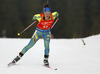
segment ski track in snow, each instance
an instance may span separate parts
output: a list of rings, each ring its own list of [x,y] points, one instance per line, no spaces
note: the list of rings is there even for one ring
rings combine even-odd
[[[43,39],[41,39],[22,57],[20,61],[16,63],[17,64],[8,68],[7,65],[10,62],[14,59],[23,48],[23,47],[27,45],[30,40],[30,39],[11,38],[0,38],[0,74],[100,74],[100,35],[94,35],[96,36],[92,36],[82,39],[85,41],[86,45],[83,45],[81,38],[79,39],[51,39],[50,44],[50,53],[49,62],[51,67],[53,68],[57,68],[57,70],[53,70],[45,67],[43,66],[44,52],[44,43]]]

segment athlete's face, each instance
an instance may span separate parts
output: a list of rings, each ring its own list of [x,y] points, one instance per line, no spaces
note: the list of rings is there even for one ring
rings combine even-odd
[[[43,13],[45,14],[44,15],[46,19],[48,19],[51,13],[52,12],[47,11]]]

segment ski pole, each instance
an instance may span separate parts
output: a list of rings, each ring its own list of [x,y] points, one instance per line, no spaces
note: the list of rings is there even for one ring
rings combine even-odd
[[[21,32],[16,35],[20,35],[24,32],[30,27],[37,22],[35,21],[31,24]]]
[[[52,29],[59,19],[59,16],[54,23],[51,28]]]
[[[86,44],[83,39],[81,39],[83,43],[83,45],[87,45]]]
[[[49,3],[49,0],[47,0],[47,3]]]

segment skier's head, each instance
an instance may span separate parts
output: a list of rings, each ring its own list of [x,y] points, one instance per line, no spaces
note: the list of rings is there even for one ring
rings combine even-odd
[[[45,18],[49,18],[50,14],[51,14],[51,10],[48,4],[44,4],[43,6],[43,10]]]
[[[43,6],[43,12],[50,11],[51,13],[51,10],[48,4],[46,2]]]

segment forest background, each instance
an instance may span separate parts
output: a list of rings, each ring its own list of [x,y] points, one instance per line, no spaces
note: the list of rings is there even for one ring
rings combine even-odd
[[[54,27],[51,32],[54,37],[57,38],[79,38],[86,37],[91,35],[100,34],[100,0],[50,0],[49,4],[51,8],[52,12],[57,11],[59,14],[59,20]],[[46,0],[0,0],[0,37],[14,38],[18,38],[17,33],[22,31],[24,29],[30,24],[33,22],[32,18],[35,14],[42,13],[43,11],[43,4],[47,2]],[[37,23],[32,26],[19,37],[22,38],[30,38],[33,34],[36,28]]]

